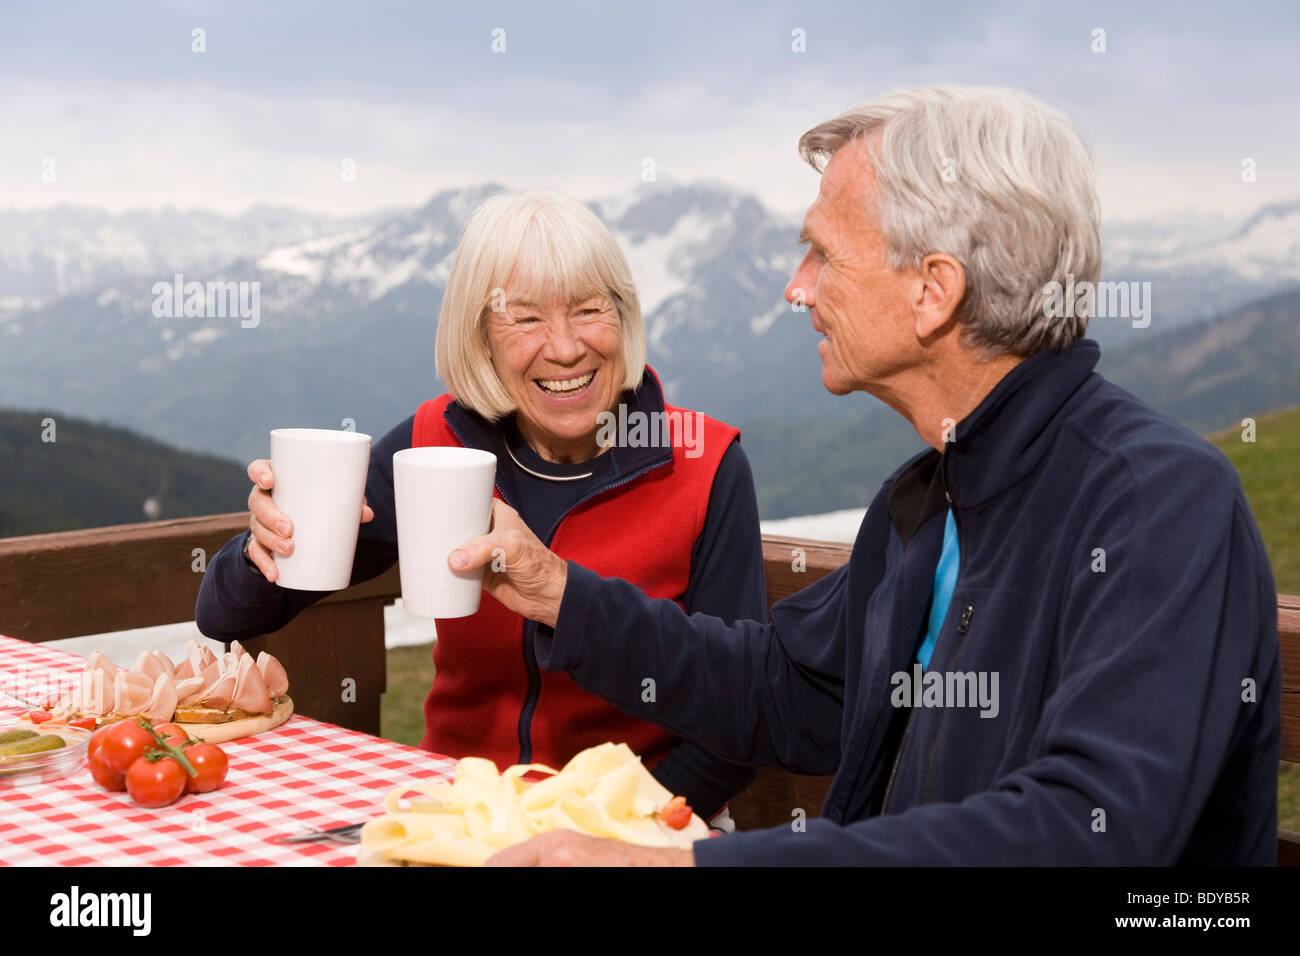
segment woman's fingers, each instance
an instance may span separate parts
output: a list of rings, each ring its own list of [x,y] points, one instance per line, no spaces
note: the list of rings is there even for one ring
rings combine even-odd
[[[292,553],[294,544],[291,539],[281,536],[270,530],[255,515],[251,515],[249,524],[254,540],[264,548],[266,552],[287,555]]]
[[[247,469],[248,478],[259,488],[269,490],[273,485],[273,475],[269,461],[265,459],[258,459],[250,463]]]
[[[266,579],[272,582],[276,580],[278,572],[273,560],[255,537],[249,543],[247,551],[248,557],[261,572]]]
[[[374,513],[373,509],[369,507],[364,496],[361,517],[361,522],[364,523],[371,521],[374,517]]]

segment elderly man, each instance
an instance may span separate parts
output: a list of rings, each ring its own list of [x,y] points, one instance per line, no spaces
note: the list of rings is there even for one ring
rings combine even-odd
[[[1081,338],[1088,318],[1046,308],[1052,282],[1096,283],[1100,272],[1097,201],[1088,151],[1063,115],[1013,91],[934,88],[896,91],[813,128],[801,138],[801,152],[824,175],[802,230],[809,249],[786,293],[806,305],[818,333],[824,385],[835,394],[863,390],[892,406],[933,447],[900,467],[874,496],[847,566],[772,608],[770,621],[727,625],[551,555],[499,502],[493,532],[451,554],[452,567],[478,567],[504,548],[506,569],[487,575],[486,588],[507,605],[537,622],[537,660],[616,704],[732,760],[835,776],[819,819],[697,842],[691,851],[631,847],[564,832],[547,834],[498,854],[495,862],[514,864],[1267,864],[1275,858],[1280,686],[1275,590],[1263,545],[1233,469],[1213,447],[1094,373],[1098,346]],[[641,700],[646,677],[655,680],[655,700]]]

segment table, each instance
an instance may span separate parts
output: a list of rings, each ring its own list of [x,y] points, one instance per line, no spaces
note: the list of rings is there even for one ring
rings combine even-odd
[[[187,794],[169,807],[153,810],[138,807],[126,793],[108,793],[95,784],[86,766],[62,780],[0,788],[0,865],[166,866],[171,865],[228,866],[237,865],[354,866],[357,846],[324,841],[280,845],[269,841],[278,836],[359,822],[383,812],[383,799],[392,788],[451,777],[455,760],[294,714],[283,726],[259,735],[220,745],[229,757],[230,771],[221,789],[209,794]],[[66,685],[84,670],[84,657],[0,635],[0,690],[38,701],[55,685]],[[6,722],[28,711],[0,692],[0,719]]]

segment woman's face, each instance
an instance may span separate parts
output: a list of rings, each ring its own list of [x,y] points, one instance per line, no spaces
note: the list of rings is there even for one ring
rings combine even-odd
[[[612,410],[622,390],[624,372],[619,315],[613,299],[605,294],[570,304],[541,304],[508,295],[505,311],[488,313],[488,340],[490,356],[501,381],[517,406],[517,424],[524,439],[545,459],[558,462],[586,461],[602,451],[596,441],[599,413]]]

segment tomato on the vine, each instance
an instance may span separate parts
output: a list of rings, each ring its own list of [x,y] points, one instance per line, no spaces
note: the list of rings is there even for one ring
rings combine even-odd
[[[226,777],[228,770],[228,760],[226,754],[216,744],[200,743],[185,748],[184,753],[198,775],[192,778],[186,773],[185,792],[190,793],[207,793],[218,789]]]
[[[101,728],[92,735],[88,743],[87,758],[92,758],[101,746],[105,737],[114,725],[109,724]]]
[[[99,749],[108,768],[117,773],[127,773],[148,748],[156,746],[156,741],[153,735],[141,725],[130,719],[119,721],[111,726],[101,742]]]
[[[179,748],[190,741],[188,734],[177,724],[168,722],[154,725],[153,729],[166,743]]]
[[[94,751],[89,758],[89,767],[92,777],[99,785],[107,790],[115,792],[126,791],[125,775],[115,772],[108,768],[103,759],[103,754]]]
[[[176,801],[184,791],[188,773],[174,757],[165,756],[155,761],[145,758],[137,759],[130,767],[126,775],[126,789],[133,800],[142,807],[153,809],[167,806]]]

